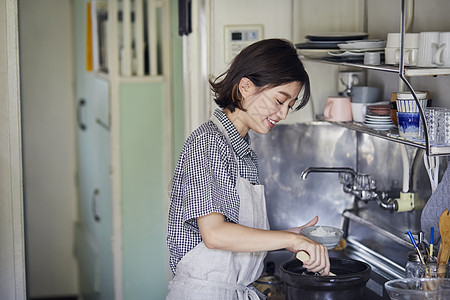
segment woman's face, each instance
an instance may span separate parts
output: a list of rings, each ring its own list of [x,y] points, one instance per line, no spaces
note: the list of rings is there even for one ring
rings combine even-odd
[[[300,82],[293,82],[271,88],[259,89],[249,80],[247,78],[243,78],[244,82],[249,85],[246,89],[240,89],[243,98],[242,102],[243,108],[248,111],[243,112],[241,121],[243,126],[246,131],[245,134],[251,129],[258,133],[263,134],[268,133],[270,129],[274,127],[279,120],[284,120],[287,116],[289,109],[293,107],[301,89],[301,85]]]

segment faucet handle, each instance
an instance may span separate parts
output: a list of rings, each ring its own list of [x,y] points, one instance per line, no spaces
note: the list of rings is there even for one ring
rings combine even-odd
[[[346,185],[353,185],[355,176],[353,174],[345,172],[342,172],[338,174],[340,183]]]
[[[354,188],[357,190],[364,191],[368,191],[376,189],[376,183],[375,181],[370,175],[366,174],[357,174],[356,178],[355,179]]]

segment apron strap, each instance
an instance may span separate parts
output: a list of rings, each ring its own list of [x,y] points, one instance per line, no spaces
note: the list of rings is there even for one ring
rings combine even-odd
[[[240,176],[239,167],[239,162],[237,158],[236,154],[233,147],[231,143],[230,137],[229,137],[228,133],[223,125],[218,118],[214,115],[212,115],[210,119],[219,129],[220,132],[222,132],[226,139],[230,147],[232,153],[237,165],[237,178],[241,177]]]

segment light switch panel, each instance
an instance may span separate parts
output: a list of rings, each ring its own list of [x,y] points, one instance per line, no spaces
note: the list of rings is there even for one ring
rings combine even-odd
[[[263,39],[263,25],[225,25],[225,43],[225,61],[227,64],[231,62],[234,57],[243,49],[247,46],[259,40]]]

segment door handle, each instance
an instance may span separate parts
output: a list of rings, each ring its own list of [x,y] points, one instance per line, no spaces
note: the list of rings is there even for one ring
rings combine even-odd
[[[95,221],[98,222],[100,221],[100,217],[97,211],[97,201],[99,198],[99,193],[100,195],[99,189],[96,188],[93,193],[92,200],[92,214],[94,218]]]
[[[86,103],[85,99],[81,98],[78,103],[77,110],[77,121],[79,128],[83,131],[87,129],[87,127],[82,121],[82,116],[81,112],[84,105],[85,107]]]

